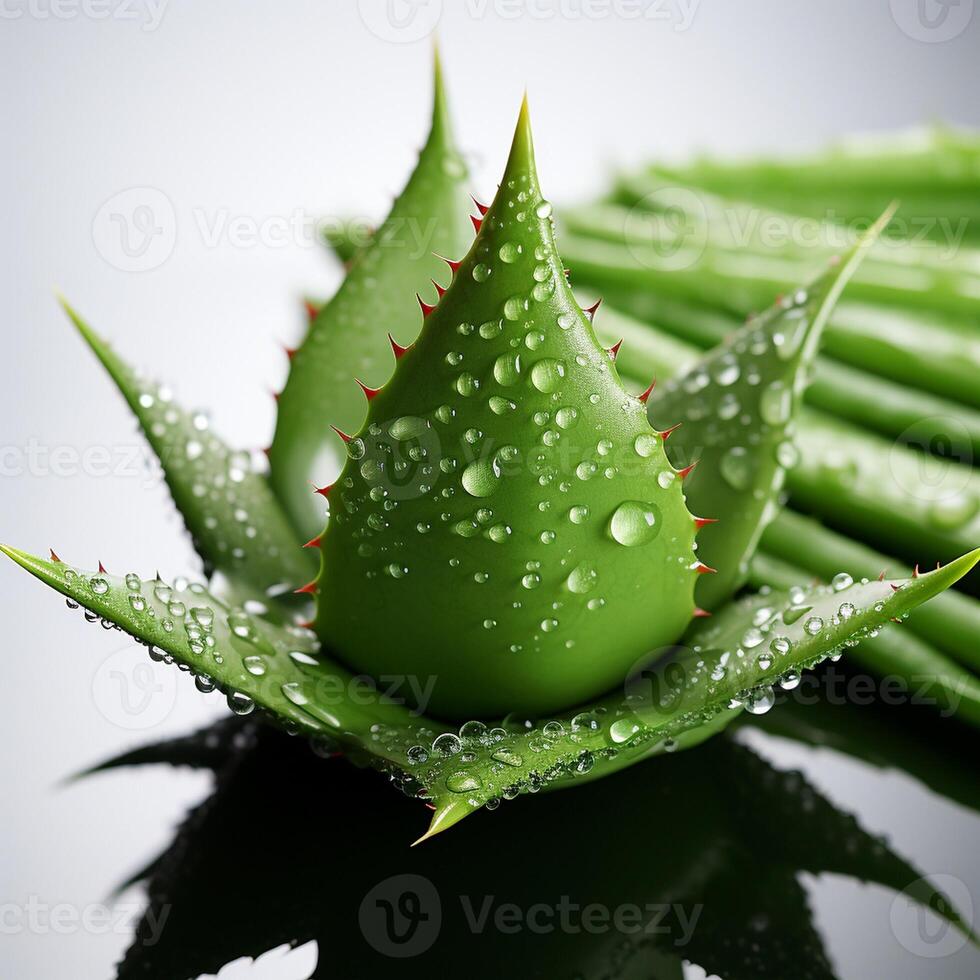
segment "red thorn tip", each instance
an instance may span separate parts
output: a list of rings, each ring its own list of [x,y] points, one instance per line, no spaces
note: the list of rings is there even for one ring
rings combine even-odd
[[[424,318],[428,316],[435,308],[435,305],[431,305],[422,300],[421,295],[417,294],[417,299],[421,308]]]
[[[354,380],[361,389],[366,397],[368,401],[370,401],[377,396],[382,389],[380,388],[372,388],[366,385],[361,381],[356,378]]]
[[[280,393],[276,392],[277,391],[270,390],[270,394],[274,400],[274,401],[278,402],[280,398]]]
[[[623,339],[621,339],[616,343],[611,348],[607,349],[607,353],[612,361],[615,361],[621,348],[623,343]]]
[[[327,498],[331,490],[333,485],[331,484],[320,487],[316,487],[314,484],[313,492]]]
[[[346,443],[350,443],[352,436],[346,433],[340,429],[335,426],[331,425],[331,429]]]
[[[892,583],[889,583],[891,588],[894,592],[896,592],[900,590],[900,586],[896,585]]]
[[[453,260],[446,258],[443,256],[437,256],[443,261],[447,264],[451,271],[454,275],[462,264],[462,260]]]
[[[489,206],[483,204],[471,195],[471,198],[479,211],[481,216],[485,216],[489,209]]]
[[[693,614],[693,618],[704,618],[712,616],[713,614],[699,607],[695,607]]]
[[[482,225],[482,218],[471,215],[470,219],[477,234],[479,233]]]
[[[52,562],[61,563],[61,559],[60,558],[53,549],[49,549],[50,553],[50,559]]]
[[[305,585],[295,590],[294,589],[294,594],[315,594],[317,590],[317,585],[315,579]]]
[[[311,320],[315,319],[318,314],[318,308],[311,302],[307,300],[304,303],[307,314],[309,319]]]
[[[289,360],[292,360],[295,355],[297,351],[297,348],[292,348],[286,345],[283,345],[282,348],[286,355]]]
[[[883,569],[878,577],[878,582],[883,582],[886,574],[887,569]]]
[[[590,322],[594,319],[595,314],[599,307],[602,301],[601,297],[591,306],[583,310],[584,314],[589,318]]]
[[[718,519],[694,517],[695,526],[699,529],[707,525],[710,525],[718,522]]]
[[[650,395],[655,388],[656,384],[656,379],[654,379],[645,391],[640,394],[638,398],[642,403],[646,403]]]
[[[388,338],[396,360],[401,358],[409,348],[408,346],[403,347],[396,342],[389,332]]]
[[[260,451],[265,455],[267,459],[271,459],[271,446],[269,447],[265,447]]]
[[[913,569],[912,576],[914,578],[918,578],[920,573],[919,570],[919,566],[920,565],[916,564]]]
[[[98,572],[104,574],[108,574],[107,570],[103,564],[101,560],[99,560],[98,565]]]
[[[309,620],[301,621],[297,624],[302,628],[307,629],[312,629],[315,624],[314,618]],[[333,755],[339,754],[338,752]]]
[[[303,548],[315,548],[320,546],[322,538],[318,535],[307,542],[303,545]]]
[[[431,281],[433,285],[436,290],[440,299],[444,295],[446,291],[446,287],[441,286],[441,285],[433,279],[429,281]]]
[[[699,562],[694,570],[699,574],[717,573],[717,569],[711,567]]]
[[[698,464],[700,460],[696,460],[683,469],[676,471],[676,475],[683,481],[695,468]]]
[[[679,422],[665,430],[661,431],[660,435],[663,441],[666,441],[674,431],[680,427],[684,422]]]

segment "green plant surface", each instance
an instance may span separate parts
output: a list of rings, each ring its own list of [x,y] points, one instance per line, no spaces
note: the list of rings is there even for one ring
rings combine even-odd
[[[980,239],[980,210],[977,205],[979,143],[976,133],[936,126],[892,135],[875,134],[855,137],[807,156],[726,160],[702,157],[675,168],[656,164],[637,183],[694,185],[716,193],[793,212],[841,222],[868,221],[896,197],[904,202],[903,212],[917,219],[911,230],[948,246],[951,233],[963,233],[968,241]]]
[[[806,404],[890,437],[960,459],[980,459],[980,412],[952,399],[920,389],[905,382],[897,382],[830,357],[819,356],[816,360],[813,378],[805,394]],[[676,338],[702,348],[711,348],[721,343],[743,326],[744,318],[693,301],[664,295],[614,287],[603,291],[604,302],[653,325],[659,338]]]
[[[958,320],[943,313],[934,292],[917,294],[915,277],[907,270],[898,268],[892,273],[893,285],[875,300],[892,306],[846,300],[839,304],[826,327],[825,352],[854,366],[958,400],[975,408],[980,407],[980,395],[974,380],[980,371],[980,348],[971,319]],[[664,255],[648,242],[615,242],[568,234],[563,239],[563,253],[578,282],[606,293],[628,290],[669,295],[712,305],[739,317],[768,306],[773,297],[811,277],[814,260],[735,252],[714,255],[712,249],[697,242],[682,250]]]
[[[871,642],[863,641],[848,651],[848,658],[880,676],[901,681],[909,697],[934,706],[946,717],[954,714],[962,720],[980,728],[980,681],[969,671],[903,626],[903,629],[889,630]],[[755,554],[752,560],[749,581],[753,588],[761,589],[767,586],[784,590],[794,590],[812,582],[812,576],[802,569],[764,554]]]
[[[856,577],[874,578],[883,571],[891,575],[909,576],[913,569],[895,558],[878,552],[824,526],[818,521],[785,509],[779,513],[763,534],[761,546],[769,555],[798,566],[812,576],[828,580],[842,570]],[[930,644],[949,654],[966,666],[980,673],[980,654],[976,640],[980,633],[980,601],[954,590],[938,596],[918,609],[908,622],[908,628]]]
[[[791,510],[785,508],[780,510],[763,532],[761,547],[772,555],[792,561],[814,576],[828,580],[840,570],[857,577],[875,578],[884,569],[910,576],[912,569],[894,557],[876,551]],[[596,323],[600,339],[610,344],[623,339],[616,360],[622,376],[638,378],[653,375],[668,378],[684,371],[691,372],[703,355],[698,349],[618,312],[604,304]],[[980,606],[975,599],[954,590],[936,597],[913,614],[908,627],[930,645],[952,656],[975,671],[980,669],[975,637],[980,634]],[[807,428],[797,429],[797,442],[806,445]],[[837,449],[848,449],[848,440],[842,440]],[[904,471],[912,479],[912,470],[907,462]]]
[[[343,443],[330,426],[349,432],[359,429],[365,414],[364,397],[355,380],[374,387],[383,384],[391,373],[392,355],[388,335],[403,346],[412,343],[418,330],[418,295],[434,301],[435,295],[431,280],[443,274],[445,267],[440,255],[455,259],[471,242],[464,188],[468,171],[453,144],[441,74],[437,60],[431,130],[415,170],[369,248],[359,255],[334,298],[319,312],[299,348],[291,354],[289,376],[278,402],[278,417],[270,454],[270,483],[303,539],[312,537],[323,524],[323,500],[311,492],[332,482],[344,460]]]
[[[699,558],[719,572],[698,582],[695,599],[706,609],[713,609],[731,597],[748,575],[748,560],[755,551],[762,531],[778,508],[776,499],[785,479],[786,469],[796,464],[798,454],[791,440],[792,425],[824,327],[839,296],[891,215],[889,210],[851,252],[806,289],[800,289],[745,326],[679,376],[675,376],[653,393],[647,404],[650,417],[659,427],[680,425],[667,447],[668,457],[678,469],[698,463],[685,486],[687,502],[696,513],[710,514],[717,522],[705,528],[699,541]]]
[[[547,787],[560,788],[614,772],[653,755],[694,746],[734,720],[743,705],[752,713],[764,713],[772,704],[773,686],[830,656],[951,585],[978,561],[980,550],[928,574],[900,581],[842,582],[787,597],[776,593],[749,597],[690,627],[680,646],[639,660],[621,689],[592,704],[529,724],[513,714],[494,726],[471,720],[456,730],[412,712],[321,656],[311,630],[276,625],[215,599],[203,586],[84,571],[4,546],[5,554],[58,592],[149,646],[154,659],[171,659],[194,673],[200,690],[221,689],[234,712],[247,715],[258,707],[287,729],[302,732],[323,743],[345,745],[356,758],[389,772],[405,793],[430,801],[435,811],[426,838],[440,832],[484,806]]]
[[[895,548],[926,561],[945,560],[970,548],[980,536],[980,481],[974,469],[954,459],[927,454],[914,447],[895,444],[834,417],[804,406],[794,421],[798,456],[785,479],[794,505],[817,513],[857,534],[878,540],[882,547]],[[623,376],[648,377],[652,372],[666,378],[681,371],[694,372],[696,351],[656,329],[645,324],[650,337],[645,344],[623,344],[616,359]],[[622,336],[630,331],[630,322],[622,317],[603,322],[612,312],[605,307],[596,324],[603,337]],[[632,334],[640,333],[634,324]]]
[[[295,534],[262,473],[256,471],[249,452],[232,450],[213,433],[206,414],[186,411],[175,402],[170,387],[149,381],[130,368],[67,303],[62,303],[66,313],[109,374],[138,420],[141,430],[159,460],[170,491],[208,575],[217,568],[232,580],[261,595],[266,600],[287,596],[310,579],[316,568],[310,554],[297,546]]]
[[[613,687],[642,652],[676,640],[695,611],[692,594],[699,567],[692,548],[698,524],[683,505],[682,478],[666,461],[661,437],[647,421],[643,395],[627,393],[566,282],[552,233],[550,204],[539,193],[526,108],[522,113],[499,193],[484,217],[475,244],[456,269],[440,303],[427,316],[417,343],[400,359],[391,381],[371,399],[366,424],[349,441],[347,466],[330,493],[330,519],[320,545],[324,559],[318,585],[317,629],[327,648],[374,676],[415,672],[439,677],[431,709],[454,718],[488,717],[508,711],[539,713],[578,703]]]

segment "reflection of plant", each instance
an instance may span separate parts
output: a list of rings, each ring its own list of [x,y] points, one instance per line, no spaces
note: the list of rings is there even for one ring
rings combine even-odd
[[[871,233],[825,275],[740,331],[659,393],[628,394],[615,370],[617,349],[605,350],[570,292],[554,242],[550,206],[540,195],[525,105],[496,200],[475,219],[476,236],[462,260],[438,259],[403,246],[406,229],[428,228],[433,251],[456,256],[465,247],[459,198],[465,171],[452,145],[438,77],[432,131],[408,186],[372,243],[356,257],[338,295],[316,315],[304,344],[293,354],[266,477],[211,433],[204,418],[178,409],[168,389],[142,381],[76,316],[72,317],[137,414],[207,569],[223,573],[212,586],[82,571],[6,548],[12,558],[76,603],[194,673],[201,690],[221,689],[239,715],[258,707],[281,724],[384,769],[406,794],[432,802],[434,834],[484,805],[610,773],[651,755],[693,746],[729,723],[742,707],[759,714],[772,704],[774,685],[793,686],[800,672],[877,630],[953,583],[977,561],[976,552],[931,573],[892,583],[835,576],[832,586],[730,599],[748,576],[748,564],[792,458],[792,418],[827,315],[875,234]],[[351,697],[353,681],[341,661],[373,676],[432,677],[431,709],[464,723],[450,728],[382,695]],[[412,294],[445,262],[452,278],[423,301],[420,334]],[[309,495],[303,482],[320,476],[341,447],[345,460],[333,483]],[[319,522],[310,502],[324,498],[331,509],[326,530],[298,548]],[[672,466],[665,444],[697,455],[698,465]],[[299,626],[307,598],[316,599],[315,621]]]
[[[400,977],[455,975],[499,977],[520,957],[522,977],[681,977],[667,967],[679,957],[732,980],[757,980],[761,976],[824,979],[834,976],[798,873],[837,875],[911,893],[921,903],[936,903],[917,870],[826,798],[798,772],[780,772],[748,748],[723,737],[681,756],[665,756],[654,779],[638,768],[615,779],[615,812],[611,817],[607,787],[584,787],[577,795],[571,820],[563,793],[535,800],[533,821],[515,805],[439,841],[433,850],[406,851],[394,839],[411,803],[394,798],[380,782],[347,766],[327,764],[278,734],[233,718],[216,733],[227,752],[216,754],[210,728],[191,739],[148,747],[127,764],[189,762],[189,744],[199,744],[216,776],[215,792],[189,815],[172,843],[144,874],[150,906],[119,971],[120,980],[192,976],[287,941],[318,940],[322,976],[343,962],[345,977],[387,976],[394,963]],[[407,957],[392,961],[359,919],[360,900],[395,875],[420,876],[440,902],[438,935]],[[658,915],[658,932],[555,930],[531,935],[497,932],[492,914],[478,931],[464,909],[482,910],[488,895],[519,908],[596,905],[605,910],[636,908]],[[971,774],[970,751],[960,744],[929,750],[945,728],[937,723],[910,733],[931,770]],[[807,731],[831,738],[857,714],[868,725],[878,713],[845,707],[822,728],[820,714]],[[167,908],[167,926],[153,946],[142,943]],[[297,812],[316,815],[316,827],[297,834]],[[769,717],[808,719],[808,710],[789,706]],[[583,841],[584,828],[601,828],[601,841]],[[322,765],[331,765],[330,779],[322,779]]]

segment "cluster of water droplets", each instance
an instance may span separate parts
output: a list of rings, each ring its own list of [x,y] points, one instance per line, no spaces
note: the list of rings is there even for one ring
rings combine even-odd
[[[212,433],[207,415],[201,412],[187,412],[175,404],[170,388],[149,382],[131,371],[126,383],[135,394],[135,408],[141,425],[162,462],[181,512],[199,515],[190,528],[200,551],[226,567],[253,570],[267,568],[285,581],[301,584],[308,571],[300,554],[280,548],[280,542],[291,538],[283,520],[268,512],[263,471],[266,462],[263,454],[232,450]]]
[[[530,634],[502,637],[503,648],[515,652],[557,642],[571,648],[575,639],[563,635],[563,622],[607,607],[602,568],[576,547],[587,530],[598,529],[608,540],[626,549],[647,545],[659,538],[664,522],[660,491],[681,492],[658,435],[649,428],[641,401],[624,393],[614,377],[609,356],[595,343],[582,343],[585,317],[553,299],[564,286],[550,231],[551,207],[525,179],[506,182],[501,198],[484,220],[495,234],[484,235],[482,250],[458,271],[467,300],[459,309],[493,315],[454,323],[443,309],[438,334],[423,334],[412,356],[428,358],[429,376],[439,378],[439,404],[389,419],[373,411],[366,426],[347,444],[348,464],[331,494],[331,521],[346,526],[365,579],[410,580],[419,556],[438,549],[464,585],[494,586],[500,576],[529,594],[547,585],[533,607],[541,612]],[[646,474],[654,493],[596,506],[623,472]],[[486,605],[480,618],[484,630],[494,630],[532,599],[511,598],[505,607]],[[532,248],[525,230],[535,222],[548,226]],[[481,295],[485,289],[511,294],[491,304]],[[414,390],[404,393],[403,404],[424,405]],[[679,557],[679,568],[691,566],[690,550]],[[520,537],[522,556],[516,559],[512,550]],[[485,551],[484,542],[500,547],[500,554]],[[610,401],[619,409],[608,424]]]

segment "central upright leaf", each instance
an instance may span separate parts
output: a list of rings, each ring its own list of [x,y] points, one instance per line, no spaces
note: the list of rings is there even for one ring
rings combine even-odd
[[[415,346],[401,354],[393,377],[380,393],[368,390],[369,414],[361,430],[349,437],[347,465],[329,493],[330,517],[323,539],[317,631],[338,656],[375,676],[409,673],[436,678],[430,708],[440,714],[462,717],[565,708],[617,685],[638,658],[677,639],[694,612],[693,591],[698,566],[693,549],[697,523],[685,507],[679,475],[665,457],[662,438],[648,423],[642,398],[628,395],[567,284],[554,241],[550,207],[539,191],[526,106],[521,113],[505,174],[468,255],[453,266],[453,281],[435,310],[424,306],[425,323]]]

